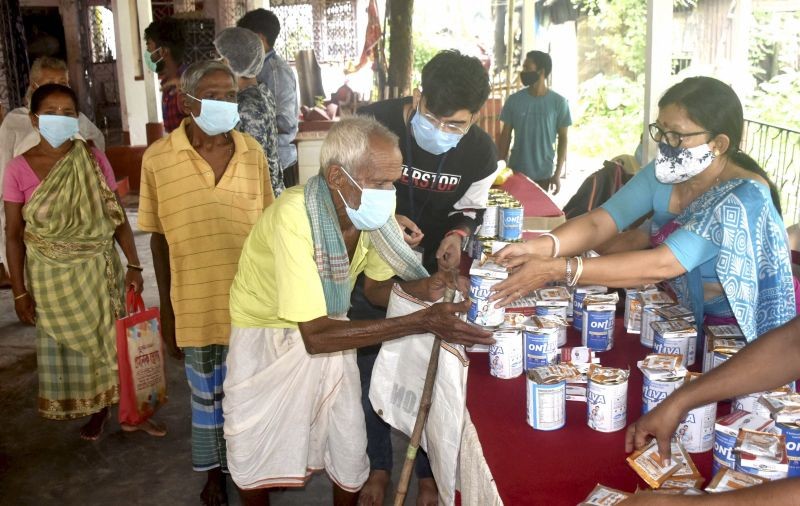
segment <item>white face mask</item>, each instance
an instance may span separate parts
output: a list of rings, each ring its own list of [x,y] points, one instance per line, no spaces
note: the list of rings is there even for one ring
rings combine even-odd
[[[659,145],[659,152],[655,161],[655,175],[658,181],[665,184],[677,184],[685,181],[699,174],[709,167],[716,157],[708,144],[702,144],[693,148],[673,147],[662,141]]]

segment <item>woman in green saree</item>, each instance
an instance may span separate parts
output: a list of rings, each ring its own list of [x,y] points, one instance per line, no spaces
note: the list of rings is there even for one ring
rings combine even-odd
[[[142,271],[129,222],[115,192],[116,185],[110,165],[101,151],[88,147],[77,135],[78,100],[71,88],[50,83],[37,89],[31,99],[31,122],[43,137],[38,145],[8,163],[3,184],[3,197],[7,220],[7,251],[16,312],[20,321],[37,327],[36,349],[39,384],[38,407],[41,416],[48,419],[65,420],[91,416],[80,432],[82,439],[93,440],[98,438],[109,415],[109,406],[118,402],[119,394],[114,321],[123,315],[123,295],[125,287],[131,286],[139,293],[142,289]],[[128,264],[125,274],[115,247],[115,239],[125,254]],[[146,427],[122,427],[126,430],[156,430],[151,423]]]

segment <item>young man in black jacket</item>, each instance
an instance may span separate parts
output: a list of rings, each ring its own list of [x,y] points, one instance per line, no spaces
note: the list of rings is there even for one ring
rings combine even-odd
[[[476,125],[479,112],[489,95],[490,87],[488,75],[479,60],[452,50],[439,52],[422,69],[421,88],[414,91],[413,96],[383,101],[361,108],[358,113],[373,116],[398,136],[403,157],[403,175],[396,184],[397,200],[396,218],[404,229],[406,242],[418,251],[427,270],[456,270],[459,265],[463,240],[475,231],[480,221],[497,168],[496,148],[490,136]],[[368,397],[372,368],[380,346],[359,349],[358,359],[362,385],[362,399],[367,425],[369,454],[371,470],[369,479],[362,490],[359,505],[382,505],[392,468],[392,451],[389,427],[374,413]],[[419,452],[416,468],[419,481],[418,505],[436,505],[438,494],[427,457],[423,452]],[[351,319],[370,319],[384,317],[383,310],[369,305],[358,286],[354,292],[350,314]]]

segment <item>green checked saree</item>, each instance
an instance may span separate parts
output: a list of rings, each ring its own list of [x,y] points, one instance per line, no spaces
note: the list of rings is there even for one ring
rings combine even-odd
[[[36,304],[37,354],[39,384],[38,407],[41,416],[52,419],[70,419],[89,415],[118,401],[118,384],[115,337],[115,319],[122,314],[122,295],[123,281],[121,263],[115,249],[113,237],[116,227],[124,221],[124,212],[106,183],[98,165],[83,142],[77,140],[70,152],[56,164],[24,206],[22,212],[25,223],[26,269],[28,288]]]

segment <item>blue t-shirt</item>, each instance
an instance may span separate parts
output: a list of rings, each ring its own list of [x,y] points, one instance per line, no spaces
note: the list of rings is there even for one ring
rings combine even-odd
[[[674,185],[661,183],[655,178],[655,165],[652,161],[607,201],[601,207],[609,213],[620,231],[624,230],[641,217],[652,211],[651,232],[656,231],[677,216],[669,211],[669,202]],[[713,243],[688,230],[679,227],[663,241],[687,272],[699,268],[701,278],[704,283],[719,283],[719,278],[716,272],[716,265],[719,247]],[[705,312],[721,316],[732,314],[726,298],[722,295],[705,301]]]
[[[511,95],[504,105],[499,119],[513,128],[514,134],[514,144],[511,150],[509,165],[514,171],[521,172],[535,180],[549,179],[554,173],[555,142],[558,129],[570,126],[572,123],[568,103],[564,97],[549,89],[545,95],[539,97],[530,95],[528,87]]]

